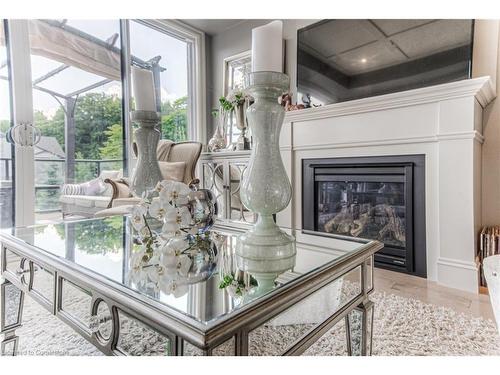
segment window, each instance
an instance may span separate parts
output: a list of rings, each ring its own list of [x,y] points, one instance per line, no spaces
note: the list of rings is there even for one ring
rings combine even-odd
[[[226,97],[233,92],[240,91],[244,88],[244,78],[246,74],[251,72],[251,51],[246,51],[239,54],[224,59],[224,63],[223,92]],[[235,143],[242,131],[236,126],[236,121],[234,113],[231,113],[228,117],[226,127],[227,125],[226,140],[228,145]]]
[[[161,124],[160,129],[162,138],[178,142],[194,138],[192,119],[189,114],[192,109],[191,93],[189,89],[189,68],[192,43],[181,36],[175,34],[168,26],[140,21],[131,21],[129,26],[130,44],[133,65],[139,65],[136,59],[141,59],[144,63],[142,67],[148,68],[152,71],[156,88],[157,106],[161,116]]]

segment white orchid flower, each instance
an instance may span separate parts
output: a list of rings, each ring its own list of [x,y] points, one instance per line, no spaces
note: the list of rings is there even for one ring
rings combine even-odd
[[[184,277],[187,277],[192,264],[192,260],[185,254],[178,257],[177,268],[178,274]]]
[[[184,236],[177,236],[172,238],[167,242],[166,246],[169,250],[173,251],[178,255],[179,255],[190,246],[188,242]]]
[[[165,212],[161,201],[157,199],[153,199],[150,205],[149,206],[148,212],[150,216],[158,220],[163,220],[163,219]]]
[[[176,210],[168,211],[165,215],[163,228],[162,226],[162,233],[171,237],[176,235],[179,234],[180,230],[180,226],[178,222],[177,221],[177,210],[175,209]]]
[[[164,222],[162,229],[162,236],[167,238],[175,236],[179,234],[180,232],[180,224],[178,221],[178,216],[177,209],[173,209],[173,210],[168,211],[165,213]]]
[[[171,254],[162,254],[160,260],[161,258],[161,265],[164,269],[164,273],[166,274],[170,274],[174,272],[176,272],[177,263],[177,256],[173,253],[169,253]]]
[[[145,281],[145,275],[143,271],[143,259],[146,253],[142,250],[136,252],[131,256],[130,261],[130,271],[128,276],[130,281],[137,285],[142,285]]]
[[[149,206],[149,210],[148,211],[150,216],[155,218],[156,219],[162,221],[167,213],[168,212],[174,210],[174,207],[170,205],[170,203],[163,200],[159,198],[154,198],[156,199],[153,199]]]
[[[164,249],[161,254],[160,257],[160,265],[165,268],[165,273],[172,274],[176,269],[178,261],[177,260],[177,255],[175,250],[167,246],[165,246],[161,249]]]
[[[132,255],[130,258],[130,269],[135,272],[141,270],[142,268],[143,262],[143,258],[145,254],[145,253],[141,248],[141,250],[134,253]]]
[[[155,252],[148,262],[143,268],[144,273],[151,282],[156,283],[158,282],[159,276],[160,271],[159,266],[160,255]]]
[[[155,189],[153,189],[157,192],[160,192],[163,188],[162,181],[159,181],[155,187]]]
[[[163,238],[168,239],[176,236],[180,234],[180,225],[175,222],[165,222],[162,227],[162,231],[161,235]]]
[[[161,291],[168,295],[173,295],[177,298],[184,296],[189,290],[189,286],[184,283],[178,281],[180,280],[169,278],[162,278],[159,283],[159,287]]]
[[[175,285],[175,287],[172,293],[173,294],[175,298],[179,298],[187,294],[189,290],[189,286],[188,285],[183,283],[179,284],[178,283],[173,285]]]
[[[158,283],[160,276],[160,267],[156,265],[151,265],[149,266],[144,268],[144,272],[148,279],[153,283]],[[163,267],[161,267],[161,270],[163,270]]]
[[[147,206],[143,204],[138,204],[140,205],[135,205],[132,210],[131,219],[132,224],[135,229],[139,232],[145,227],[146,227],[146,223],[144,217],[148,210]]]
[[[182,182],[166,180],[162,182],[163,189],[160,192],[160,197],[164,199],[169,202],[176,202],[176,204],[180,198],[179,204],[184,204],[180,202],[187,199],[187,196],[191,191],[190,187]]]
[[[165,268],[166,273],[171,274],[177,272],[179,262],[179,258],[184,250],[186,250],[189,246],[189,244],[183,237],[177,236],[172,238],[158,250],[161,252],[160,260],[160,264]]]
[[[174,209],[166,211],[164,219],[165,219],[165,222],[177,222],[177,208],[174,208]]]

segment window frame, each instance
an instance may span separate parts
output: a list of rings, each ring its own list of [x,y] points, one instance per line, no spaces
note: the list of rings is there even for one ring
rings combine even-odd
[[[231,80],[230,81],[229,73],[230,65],[232,62],[244,59],[251,58],[251,50],[246,50],[241,52],[227,57],[223,59],[223,69],[222,90],[223,96],[227,97],[230,92],[229,84]],[[234,139],[235,135],[240,135],[233,133],[233,128],[235,125],[234,113],[232,111],[226,120],[228,128],[227,138],[228,144],[233,144],[236,140]]]
[[[224,96],[227,96],[229,93],[228,89],[229,89],[228,85],[229,81],[229,67],[231,62],[251,57],[251,50],[246,50],[240,53],[224,58],[223,63],[223,89],[222,91]]]
[[[134,19],[124,21],[129,25],[130,21],[134,21],[187,43],[187,52],[188,84],[187,92],[188,98],[188,138],[205,144],[206,136],[206,82],[205,33],[183,23],[177,20],[154,20]],[[127,49],[129,65],[130,67],[130,35],[128,31],[126,36],[127,42]],[[124,81],[128,81],[128,90],[130,93],[130,71],[128,71]],[[130,135],[132,133],[131,127],[129,128]],[[130,95],[127,100],[130,104]]]

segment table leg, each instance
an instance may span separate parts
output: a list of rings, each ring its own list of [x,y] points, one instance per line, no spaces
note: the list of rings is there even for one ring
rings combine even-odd
[[[349,356],[362,356],[371,355],[372,349],[373,320],[374,314],[374,307],[373,302],[367,300],[358,305],[356,308],[345,317],[346,338],[347,344],[347,351]]]
[[[15,330],[22,325],[22,316],[24,300],[24,292],[20,290],[9,281],[4,279],[1,283],[1,291],[0,289],[1,298],[0,332],[3,336],[1,343],[0,354],[3,355],[16,355],[18,350],[19,337],[16,334]]]

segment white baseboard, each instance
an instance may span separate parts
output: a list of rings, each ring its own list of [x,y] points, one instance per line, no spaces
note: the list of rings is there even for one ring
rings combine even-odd
[[[462,290],[477,294],[479,282],[477,265],[473,262],[458,260],[450,258],[439,257],[437,261],[438,269],[437,276],[437,282],[440,284]]]

